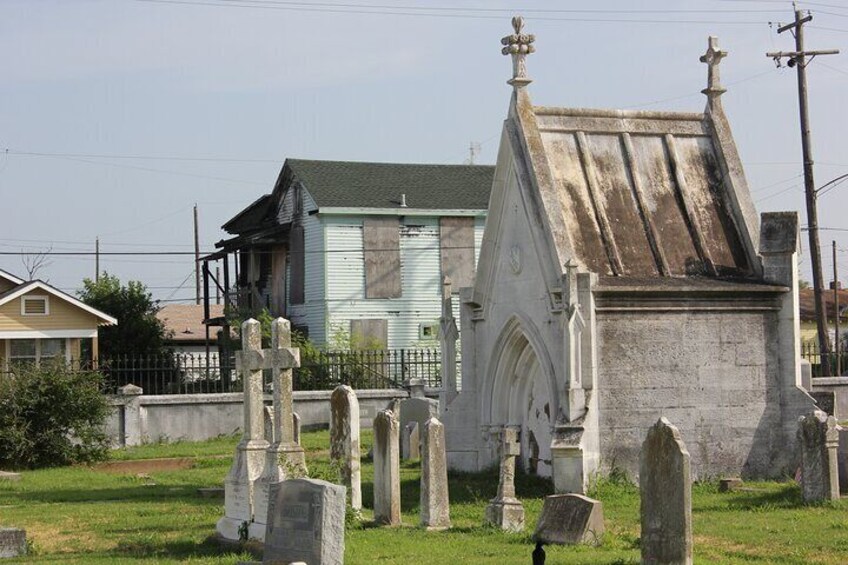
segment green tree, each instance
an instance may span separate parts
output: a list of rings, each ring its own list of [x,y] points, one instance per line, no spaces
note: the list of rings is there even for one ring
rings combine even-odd
[[[117,318],[118,322],[117,326],[108,326],[99,328],[99,342],[101,355],[105,357],[115,357],[121,355],[140,355],[159,354],[165,351],[164,341],[168,336],[163,322],[156,317],[159,306],[142,282],[129,280],[126,285],[122,285],[118,277],[104,273],[98,280],[84,279],[82,291],[78,291],[79,298],[87,304]]]

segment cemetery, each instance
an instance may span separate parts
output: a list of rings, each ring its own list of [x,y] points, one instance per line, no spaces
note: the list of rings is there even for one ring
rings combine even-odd
[[[143,433],[139,388],[129,384],[120,391],[121,439],[110,463],[0,473],[0,558],[29,563],[248,563],[321,565],[387,563],[582,563],[589,564],[848,563],[848,503],[839,496],[848,484],[848,436],[832,399],[811,396],[802,374],[799,343],[797,257],[800,222],[794,212],[756,215],[720,99],[719,63],[726,55],[712,36],[701,60],[708,66],[707,109],[698,114],[537,107],[530,103],[525,59],[536,47],[517,17],[502,49],[513,61],[512,98],[504,130],[477,278],[457,293],[444,278],[440,326],[442,389],[428,391],[418,379],[407,380],[403,394],[383,397],[342,384],[327,395],[313,397],[311,411],[323,414],[322,429],[302,429],[291,374],[302,362],[287,319],[275,318],[264,344],[260,322],[244,321],[234,367],[242,389],[231,401],[240,431],[204,441],[156,441]],[[453,302],[456,293],[461,303],[457,322]]]

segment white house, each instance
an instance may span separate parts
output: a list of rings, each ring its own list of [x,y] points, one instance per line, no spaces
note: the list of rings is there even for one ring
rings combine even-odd
[[[206,258],[208,276],[222,288],[237,288],[237,298],[229,294],[228,301],[253,314],[265,307],[272,315],[283,315],[318,344],[365,346],[401,349],[429,343],[435,346],[441,309],[441,280],[447,275],[456,289],[472,284],[483,231],[494,169],[490,166],[370,163],[287,159],[272,193],[260,198],[222,226],[235,237],[216,243],[220,251]],[[224,260],[224,275],[216,282],[210,262]],[[229,281],[229,255],[235,256],[235,285]]]

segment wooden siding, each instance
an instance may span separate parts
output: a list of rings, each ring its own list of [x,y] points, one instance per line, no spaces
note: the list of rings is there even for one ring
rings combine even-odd
[[[288,317],[295,326],[309,326],[309,338],[317,343],[324,343],[326,339],[325,306],[325,264],[326,260],[324,226],[317,215],[305,215],[302,220],[304,231],[305,268],[304,275],[304,300],[302,304],[293,304],[289,299],[288,308]],[[291,273],[291,261],[288,262],[286,287],[290,289]]]
[[[98,325],[98,318],[91,314],[55,296],[49,296],[49,315],[21,316],[21,301],[23,297],[32,296],[44,296],[45,292],[40,289],[33,289],[32,291],[5,304],[0,307],[0,331],[22,331],[35,330],[39,331],[60,330],[81,330],[88,329],[95,330]]]
[[[289,288],[290,296],[289,300],[291,304],[303,304],[305,300],[305,254],[304,227],[301,225],[294,225],[291,230],[289,240],[290,244],[291,284]]]

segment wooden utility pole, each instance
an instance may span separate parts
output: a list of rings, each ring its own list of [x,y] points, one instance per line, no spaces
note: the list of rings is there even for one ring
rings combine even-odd
[[[201,286],[200,263],[199,240],[198,211],[196,203],[193,210],[194,226],[195,270],[196,288],[196,303],[197,305],[201,304]]]
[[[807,215],[807,221],[812,267],[813,283],[822,376],[831,376],[831,371],[829,355],[830,347],[826,321],[826,312],[824,308],[824,295],[822,266],[817,215],[817,195],[814,182],[813,167],[807,96],[806,66],[816,55],[838,54],[839,50],[804,51],[804,42],[803,25],[812,20],[812,14],[802,15],[802,10],[795,10],[795,22],[779,27],[777,32],[794,31],[796,50],[792,52],[772,52],[765,55],[773,58],[779,66],[783,58],[787,58],[789,67],[796,67],[797,73],[801,134]]]
[[[99,282],[100,262],[100,256],[99,235],[96,239],[95,252],[95,282]]]
[[[833,288],[835,315],[835,333],[834,348],[836,355],[836,376],[841,376],[842,372],[840,337],[840,321],[839,284],[837,264],[837,250],[835,239],[832,243],[833,275]]]

